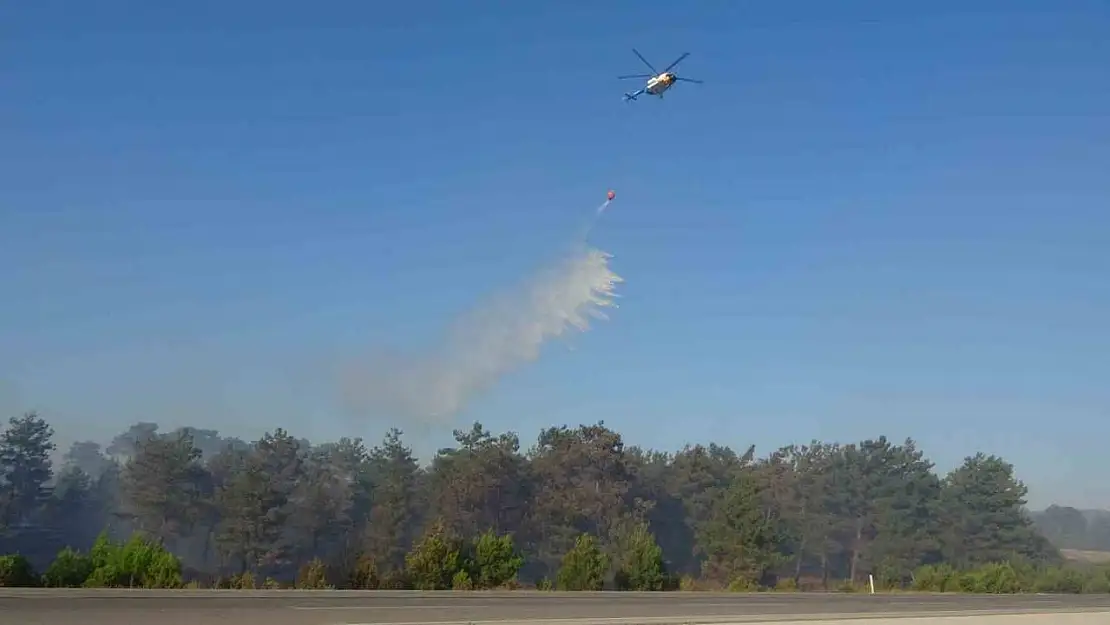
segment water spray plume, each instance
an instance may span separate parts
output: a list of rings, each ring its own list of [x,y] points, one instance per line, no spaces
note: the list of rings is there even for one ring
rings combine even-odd
[[[489,389],[503,376],[538,358],[544,343],[567,334],[568,330],[587,331],[593,319],[607,319],[605,308],[615,307],[616,287],[623,280],[609,268],[611,255],[583,245],[558,263],[538,273],[519,288],[492,299],[455,322],[443,343],[426,354],[378,358],[368,369],[348,375],[344,383],[344,394],[350,408],[377,416],[422,421],[447,421],[477,395]]]

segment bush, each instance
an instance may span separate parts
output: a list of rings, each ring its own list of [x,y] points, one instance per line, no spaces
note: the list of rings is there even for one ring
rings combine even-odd
[[[233,576],[229,580],[229,588],[240,590],[253,590],[258,588],[254,574],[250,571],[245,571],[239,574]]]
[[[775,590],[781,592],[795,592],[799,590],[798,583],[794,578],[788,577],[780,578],[775,586]]]
[[[960,585],[970,592],[989,594],[1011,594],[1021,592],[1022,588],[1016,572],[1009,563],[996,563],[985,565],[976,570],[965,573]]]
[[[451,586],[452,590],[473,590],[475,585],[469,573],[465,570],[459,570],[453,577]]]
[[[490,530],[465,543],[447,531],[442,520],[437,520],[428,530],[422,539],[407,555],[403,582],[419,590],[498,588],[517,586],[516,576],[525,561],[517,551],[510,535],[500,536]],[[371,562],[363,562],[364,571],[352,576],[356,584],[375,584],[376,570]],[[386,579],[380,582],[380,588],[400,587],[402,580],[397,579],[392,587]]]
[[[1082,592],[1086,594],[1110,594],[1110,571],[1098,569],[1091,571],[1083,587]]]
[[[212,587],[216,589],[229,590],[256,589],[254,574],[248,571],[240,574],[234,574],[226,578],[220,577],[214,580]]]
[[[85,582],[84,586],[95,587],[161,588],[179,588],[182,584],[181,564],[179,559],[159,544],[151,542],[136,533],[126,544],[115,544],[108,539],[106,534],[101,533],[90,552],[93,570]]]
[[[511,535],[498,536],[491,529],[475,539],[472,546],[470,560],[467,564],[475,587],[488,589],[507,586],[515,579],[525,560],[516,552]]]
[[[1082,592],[1088,581],[1087,576],[1075,569],[1051,567],[1043,571],[1034,584],[1035,592],[1050,593],[1078,594]]]
[[[38,585],[39,580],[30,563],[25,557],[19,554],[0,556],[0,587],[34,587]]]
[[[402,570],[394,570],[382,575],[380,589],[385,590],[407,590],[413,588],[413,584],[407,572]]]
[[[662,550],[644,522],[635,526],[621,546],[623,561],[615,576],[616,585],[619,590],[646,591],[662,591],[667,577]]]
[[[43,576],[43,582],[46,587],[69,588],[81,587],[91,575],[94,569],[93,559],[89,556],[82,554],[67,547],[59,552]]]
[[[463,569],[463,563],[458,542],[453,536],[449,535],[442,521],[436,521],[421,540],[406,557],[406,570],[416,590],[443,590],[451,588],[456,573]]]
[[[1106,570],[1048,566],[1037,567],[1023,560],[1014,560],[1006,562],[990,563],[968,570],[958,571],[945,564],[921,567],[914,572],[913,590],[939,592],[960,592],[990,594],[1012,594],[1028,592],[1053,593],[1110,593],[1110,576]]]
[[[1043,564],[1039,565],[1027,558],[1023,557],[1013,557],[1007,560],[1007,561],[1015,573],[1019,581],[1021,587],[1025,590],[1032,590],[1036,585],[1037,579],[1042,575]]]
[[[959,574],[950,565],[943,564],[939,565],[928,565],[920,567],[914,572],[911,588],[918,591],[935,592],[949,592],[958,590],[958,580]]]
[[[604,586],[604,581],[608,566],[608,559],[600,550],[593,536],[586,534],[582,534],[577,538],[574,546],[564,557],[560,568],[557,574],[557,585],[560,590],[578,591],[589,590],[602,590]]]
[[[731,580],[728,585],[727,590],[730,592],[754,592],[760,590],[759,583],[749,577],[741,575]]]
[[[327,589],[329,586],[327,578],[327,568],[323,561],[319,558],[315,558],[307,564],[301,567],[296,578],[295,587],[299,589]]]
[[[360,556],[355,563],[348,580],[348,586],[352,589],[360,589],[373,590],[381,588],[382,581],[377,569],[375,561],[371,558],[367,556]]]

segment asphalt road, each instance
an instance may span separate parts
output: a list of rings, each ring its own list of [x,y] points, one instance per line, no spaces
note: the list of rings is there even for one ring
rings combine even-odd
[[[716,593],[570,593],[506,592],[490,593],[335,591],[193,591],[53,590],[0,589],[0,625],[119,625],[138,624],[177,625],[390,625],[407,624],[474,625],[484,623],[503,625],[525,621],[555,621],[545,625],[649,625],[855,618],[1055,613],[1105,611],[1110,623],[1110,595],[1038,595],[1010,596],[926,595],[867,595],[799,593],[734,594]]]

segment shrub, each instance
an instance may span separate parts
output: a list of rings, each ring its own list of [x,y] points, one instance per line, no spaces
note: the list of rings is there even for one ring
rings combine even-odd
[[[458,570],[453,577],[451,585],[452,590],[473,590],[475,585],[469,573],[465,570]]]
[[[662,550],[649,530],[646,523],[638,523],[621,545],[623,561],[615,576],[616,584],[619,590],[648,591],[662,591],[667,576]]]
[[[503,587],[514,581],[524,562],[523,558],[516,552],[511,535],[499,536],[490,529],[475,539],[471,551],[471,557],[467,567],[471,569],[474,586],[485,589]]]
[[[250,571],[245,571],[230,578],[230,587],[234,589],[243,590],[252,590],[257,589],[257,583],[254,574]]]
[[[449,535],[442,521],[435,522],[421,540],[406,557],[406,570],[416,590],[435,590],[450,589],[456,573],[463,569],[460,546],[455,538]]]
[[[1087,582],[1086,577],[1080,572],[1074,569],[1051,567],[1041,572],[1033,586],[1036,592],[1078,594],[1082,592]]]
[[[775,586],[775,590],[781,592],[794,592],[799,590],[797,582],[794,578],[788,577],[780,578]]]
[[[93,587],[168,588],[179,588],[182,584],[181,564],[179,559],[161,545],[149,541],[135,533],[127,543],[121,545],[111,542],[103,532],[98,538],[90,553],[94,569],[83,585]]]
[[[760,587],[757,581],[747,576],[742,575],[736,577],[730,581],[727,588],[729,592],[753,592],[758,591]]]
[[[987,564],[978,571],[979,582],[977,588],[977,592],[992,594],[1010,594],[1022,592],[1021,584],[1016,571],[1009,563]]]
[[[361,589],[372,590],[381,588],[382,581],[377,569],[375,561],[371,558],[367,556],[360,556],[356,561],[349,576],[348,586],[353,589]]]
[[[413,584],[407,572],[402,570],[392,570],[382,576],[381,581],[380,589],[387,590],[405,590],[413,588]]]
[[[1103,571],[1094,571],[1087,579],[1083,587],[1082,592],[1086,594],[1110,594],[1110,578]]]
[[[576,539],[575,544],[564,557],[560,568],[557,574],[557,585],[560,590],[580,591],[585,590],[601,590],[604,586],[604,581],[608,566],[608,559],[600,550],[593,536],[586,534],[582,534]]]
[[[27,558],[19,554],[0,556],[0,587],[33,587],[38,585],[38,578]]]
[[[911,588],[918,591],[935,592],[950,592],[958,589],[958,582],[959,574],[950,565],[943,564],[939,565],[928,565],[920,567],[914,572]]]
[[[59,552],[43,576],[43,582],[46,587],[67,588],[81,587],[95,570],[92,558],[67,547]]]
[[[328,589],[327,568],[323,561],[318,558],[314,558],[313,560],[301,567],[296,578],[295,587],[299,589]]]

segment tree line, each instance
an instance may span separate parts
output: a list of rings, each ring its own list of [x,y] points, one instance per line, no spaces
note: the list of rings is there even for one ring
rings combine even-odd
[[[89,441],[73,444],[58,467],[51,463],[54,430],[43,418],[31,413],[11,419],[0,437],[0,553],[20,553],[33,570],[45,570],[65,552],[65,566],[91,574],[93,553],[104,563],[126,548],[168,554],[173,560],[118,557],[119,562],[160,561],[157,578],[178,565],[184,580],[209,585],[241,584],[244,579],[333,586],[412,588],[527,586],[578,588],[673,588],[855,587],[870,578],[882,587],[975,586],[1005,566],[1014,577],[1059,566],[1062,556],[1037,528],[1024,506],[1027,489],[1004,459],[979,452],[942,476],[911,439],[897,444],[883,437],[849,444],[817,442],[787,446],[757,458],[754,446],[740,451],[714,443],[665,452],[625,445],[621,435],[602,424],[545,428],[525,451],[516,433],[492,434],[479,423],[454,433],[455,442],[422,466],[395,428],[372,448],[356,437],[314,445],[279,428],[250,443],[192,427],[162,433],[155,423],[137,423],[104,447]],[[114,570],[104,580],[147,574]]]
[[[1099,551],[1110,551],[1110,511],[1102,510],[1082,510],[1072,507],[1052,505],[1046,509],[1032,514],[1033,520],[1045,536],[1056,546],[1063,549],[1069,549]]]

